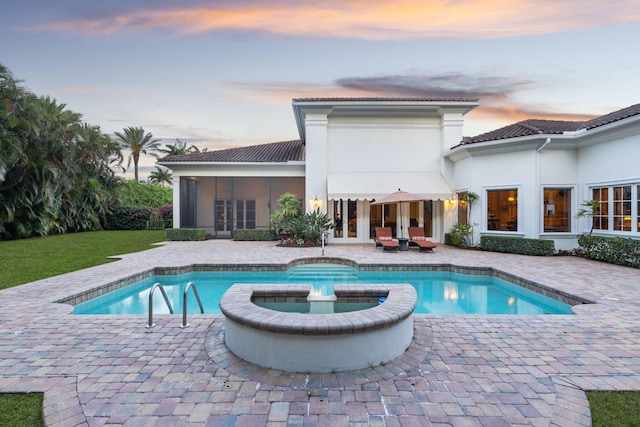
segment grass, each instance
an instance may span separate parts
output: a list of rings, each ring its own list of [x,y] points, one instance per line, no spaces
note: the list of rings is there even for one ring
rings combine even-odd
[[[640,426],[640,391],[591,391],[586,392],[591,411],[593,427],[615,427]]]
[[[105,231],[65,234],[45,237],[11,241],[0,241],[0,256],[3,266],[2,276],[0,280],[0,289],[6,288],[106,263],[112,261],[106,257],[141,251],[152,248],[150,244],[165,240],[164,230],[141,230],[139,231]]]
[[[42,410],[43,393],[15,393],[13,394],[0,394],[0,425],[4,426],[21,427],[37,427],[44,426],[44,422]]]

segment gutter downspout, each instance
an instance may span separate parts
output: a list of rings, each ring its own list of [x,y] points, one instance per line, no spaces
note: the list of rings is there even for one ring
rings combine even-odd
[[[536,175],[535,179],[536,179],[537,196],[535,205],[537,214],[536,215],[539,219],[537,223],[538,238],[544,229],[543,227],[544,217],[540,218],[540,212],[542,212],[540,208],[541,195],[543,195],[543,191],[540,186],[540,167],[541,169],[540,160],[540,154],[544,149],[551,141],[551,137],[547,137],[545,142],[541,146],[536,149],[536,155],[535,159],[536,165]],[[542,221],[539,220],[542,219]]]

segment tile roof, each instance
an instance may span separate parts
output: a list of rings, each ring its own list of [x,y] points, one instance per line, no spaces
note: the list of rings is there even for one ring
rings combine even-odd
[[[301,161],[305,161],[305,145],[299,140],[292,140],[265,144],[221,150],[175,156],[170,156],[159,159],[159,162],[278,162]]]
[[[536,135],[539,134],[559,134],[584,129],[588,130],[628,118],[636,115],[640,115],[640,104],[638,104],[586,121],[558,121],[552,120],[530,119],[526,120],[491,131],[476,136],[464,138],[460,145],[489,141]]]
[[[613,112],[590,120],[585,122],[585,128],[590,129],[605,125],[614,122],[628,118],[636,115],[640,115],[640,104],[636,104]]]

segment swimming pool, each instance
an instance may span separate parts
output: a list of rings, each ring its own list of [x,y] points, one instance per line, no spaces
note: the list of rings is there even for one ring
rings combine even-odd
[[[350,266],[327,264],[306,264],[283,271],[217,271],[193,272],[181,274],[153,276],[130,285],[74,306],[74,314],[148,314],[149,290],[157,282],[161,283],[176,313],[181,313],[184,288],[189,281],[194,283],[202,301],[205,313],[214,314],[220,313],[219,302],[226,290],[236,283],[251,284],[309,284],[322,293],[331,293],[333,284],[342,283],[372,284],[409,283],[414,287],[418,295],[418,301],[414,314],[572,314],[570,305],[490,275],[474,275],[445,271],[361,271]],[[154,296],[154,313],[170,313],[160,293],[156,292]],[[199,308],[193,292],[188,294],[188,313],[199,313]]]

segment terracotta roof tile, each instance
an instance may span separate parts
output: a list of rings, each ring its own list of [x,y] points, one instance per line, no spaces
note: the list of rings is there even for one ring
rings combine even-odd
[[[640,115],[640,103],[587,121],[562,121],[533,119],[529,119],[472,137],[464,137],[460,145],[520,137],[537,135],[538,134],[560,134],[567,132],[576,131],[580,129],[591,129],[631,117],[636,115]]]
[[[292,140],[273,143],[206,152],[176,156],[170,156],[159,159],[159,162],[274,162],[305,161],[305,145],[299,140]]]
[[[481,142],[504,139],[543,134],[560,134],[566,131],[574,131],[580,128],[583,122],[559,121],[547,120],[529,119],[472,137],[467,138],[462,142],[465,144]]]
[[[590,120],[584,123],[586,129],[591,129],[631,117],[636,115],[640,115],[640,104],[636,104],[613,112]]]

